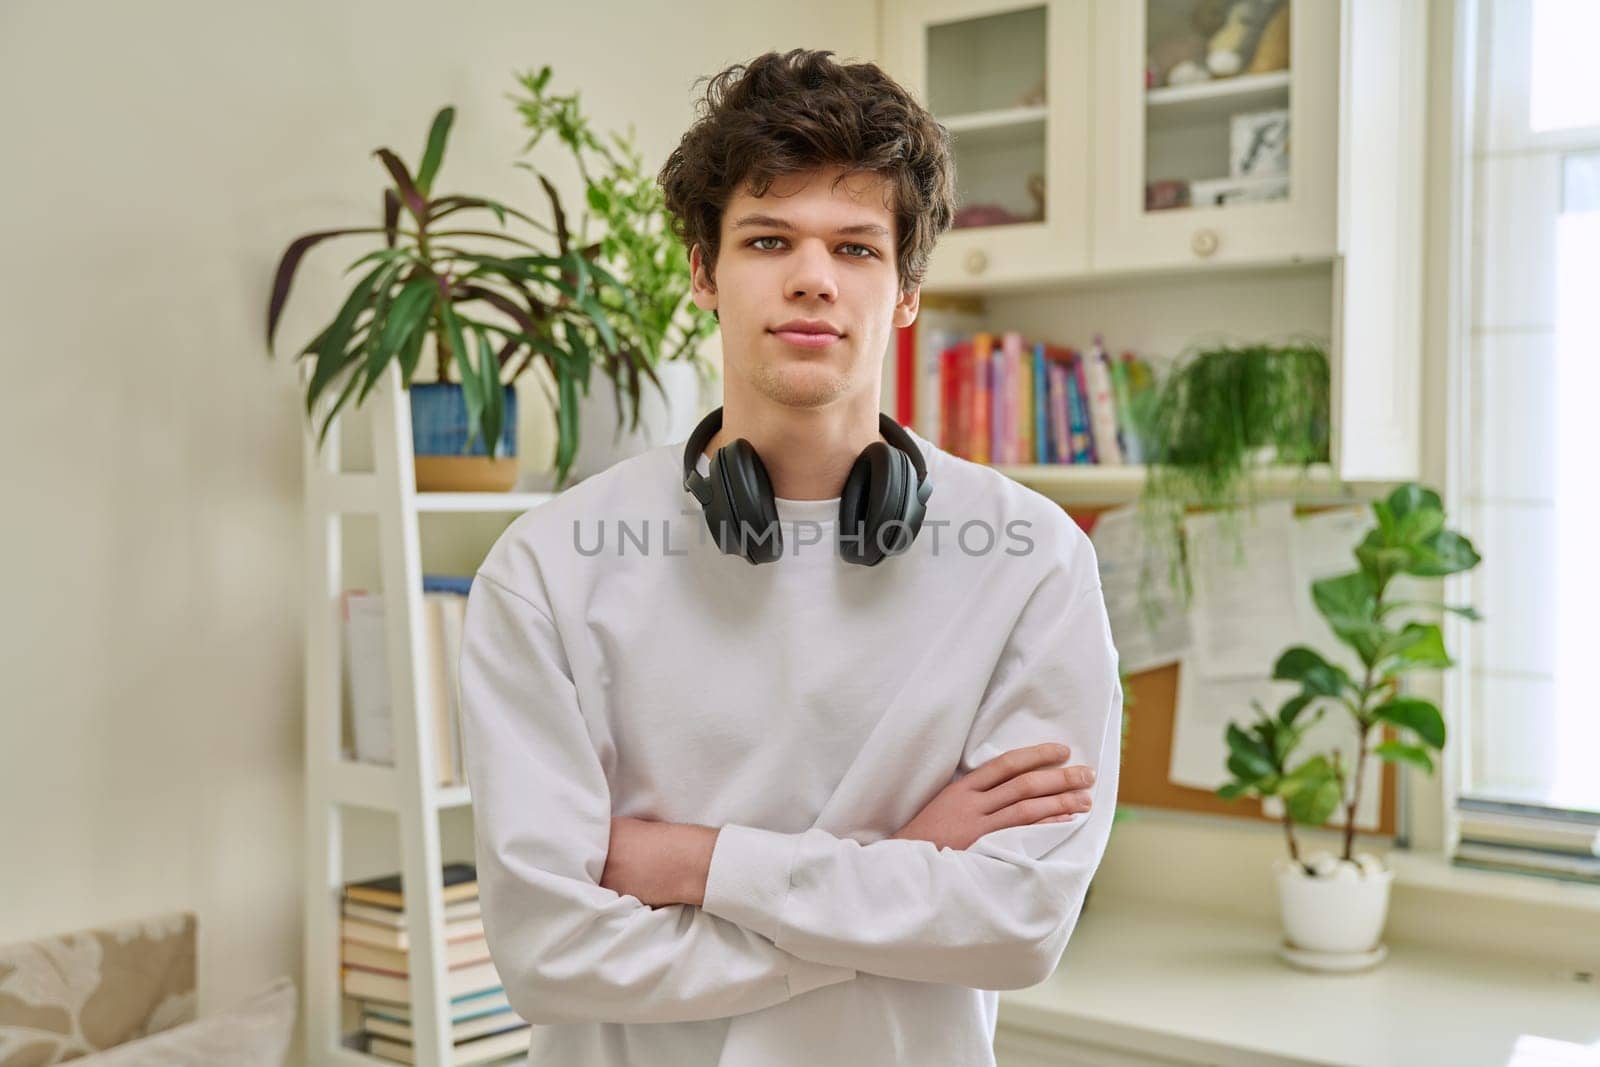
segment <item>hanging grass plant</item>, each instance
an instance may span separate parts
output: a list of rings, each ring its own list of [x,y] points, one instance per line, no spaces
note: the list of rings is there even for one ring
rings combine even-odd
[[[1192,591],[1181,540],[1182,517],[1189,508],[1217,509],[1232,516],[1242,504],[1253,507],[1257,495],[1251,472],[1268,465],[1307,467],[1329,459],[1330,373],[1326,353],[1318,343],[1308,341],[1279,346],[1263,344],[1206,348],[1188,352],[1158,384],[1143,420],[1149,441],[1149,465],[1140,504],[1147,533],[1166,542],[1174,568],[1169,578],[1187,600]]]

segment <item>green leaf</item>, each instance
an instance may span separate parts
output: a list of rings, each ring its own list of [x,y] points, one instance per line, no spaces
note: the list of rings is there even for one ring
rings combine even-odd
[[[1306,825],[1318,826],[1326,822],[1338,807],[1342,799],[1340,784],[1336,777],[1329,776],[1296,791],[1288,797],[1286,803],[1291,818],[1296,822]]]
[[[1377,707],[1373,712],[1375,718],[1412,732],[1427,745],[1436,749],[1442,748],[1446,738],[1446,728],[1442,715],[1437,707],[1428,701],[1414,698],[1397,698]]]
[[[337,377],[348,361],[346,351],[360,313],[372,309],[378,291],[392,281],[400,268],[398,263],[380,263],[357,283],[348,296],[333,322],[317,344],[318,359],[306,392],[306,410],[310,415],[323,389]]]
[[[410,174],[405,165],[393,152],[386,148],[381,148],[375,152],[394,180],[402,200],[419,225],[425,224],[427,216],[427,202],[416,187]]]
[[[267,342],[270,356],[279,321],[297,268],[307,251],[322,241],[336,237],[349,235],[381,233],[382,228],[363,227],[313,232],[295,239],[286,249],[276,269],[269,303],[267,327]]]
[[[365,373],[366,381],[358,398],[358,404],[363,403],[370,392],[380,380],[384,368],[428,315],[437,288],[433,279],[427,276],[417,276],[408,281],[394,300],[385,317],[380,330],[375,327],[369,336]]]
[[[480,346],[479,373],[482,390],[485,396],[485,423],[489,430],[489,439],[492,443],[486,448],[492,458],[502,458],[502,432],[506,418],[505,391],[500,379],[500,363],[485,331],[478,330]]]
[[[1238,778],[1249,781],[1276,774],[1278,769],[1272,758],[1272,752],[1268,744],[1247,734],[1237,724],[1230,722],[1225,731],[1226,740],[1231,752],[1227,765]]]
[[[1395,538],[1400,544],[1409,546],[1422,544],[1443,530],[1445,521],[1444,512],[1440,509],[1423,507],[1409,512],[1400,517],[1396,525]]]
[[[557,414],[558,434],[556,465],[558,486],[564,483],[575,455],[578,442],[577,408],[578,402],[575,379],[569,374],[557,374],[559,402]]]
[[[1421,510],[1429,509],[1442,512],[1443,508],[1442,502],[1437,493],[1416,483],[1407,483],[1392,491],[1386,501],[1387,508],[1397,522],[1403,522],[1407,516]]]
[[[1218,797],[1225,800],[1233,800],[1247,792],[1250,787],[1247,783],[1235,782],[1218,787],[1215,792]]]
[[[1483,616],[1471,605],[1444,605],[1443,610],[1457,615],[1469,621],[1483,621]]]
[[[1370,663],[1383,631],[1376,618],[1377,603],[1374,585],[1366,573],[1358,571],[1313,582],[1312,591],[1315,605],[1338,637],[1357,650],[1364,662]]]
[[[454,116],[454,108],[446,106],[437,113],[432,123],[421,165],[416,178],[416,187],[423,197],[429,196],[434,178],[440,166],[449,132]]]
[[[1420,747],[1412,746],[1393,741],[1388,741],[1375,746],[1372,753],[1382,759],[1407,763],[1430,773],[1434,770],[1434,765],[1426,750]]]
[[[1442,631],[1437,624],[1412,622],[1407,624],[1396,638],[1397,649],[1386,652],[1386,656],[1394,660],[1389,669],[1393,671],[1404,671],[1420,669],[1440,669],[1452,666],[1454,661],[1450,658],[1444,647]]]
[[[1440,577],[1472,569],[1481,558],[1469,540],[1455,531],[1440,530],[1426,541],[1417,546],[1405,569],[1406,573],[1423,577]]]
[[[1309,692],[1317,695],[1336,697],[1349,685],[1348,675],[1340,668],[1327,662],[1320,654],[1305,646],[1295,646],[1285,651],[1274,666],[1273,679],[1297,681]]]
[[[1313,694],[1303,692],[1286,700],[1279,709],[1278,717],[1283,726],[1288,727],[1292,726],[1306,707],[1310,705],[1315,698]]]

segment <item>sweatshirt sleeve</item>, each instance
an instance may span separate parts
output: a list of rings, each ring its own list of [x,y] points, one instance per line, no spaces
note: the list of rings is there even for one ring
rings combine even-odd
[[[461,729],[473,804],[477,867],[485,931],[491,955],[513,1008],[528,1022],[543,1024],[579,1021],[646,1023],[700,1020],[743,1014],[776,1005],[809,990],[854,978],[855,970],[796,958],[757,933],[688,905],[655,908],[599,885],[609,848],[611,800],[607,779],[578,706],[576,690],[556,628],[545,610],[480,571],[469,592],[460,655]]]
[[[864,844],[817,829],[791,835],[738,825],[722,827],[712,858],[703,909],[770,938],[779,947],[812,961],[895,978],[999,990],[1027,987],[1048,978],[1060,961],[1110,833],[1119,776],[1122,696],[1116,658],[1091,546],[1083,539],[1090,574],[1058,564],[1039,583],[1012,630],[981,703],[958,770],[963,774],[1008,750],[1049,741],[1071,746],[1070,763],[1096,767],[1092,812],[1065,822],[1017,826],[988,833],[964,850],[942,849],[923,841],[886,839]]]

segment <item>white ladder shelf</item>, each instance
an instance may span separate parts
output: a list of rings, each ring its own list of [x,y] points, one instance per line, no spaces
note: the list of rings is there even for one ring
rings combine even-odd
[[[398,821],[409,957],[415,1062],[421,1067],[444,1067],[452,1062],[449,995],[445,983],[439,812],[471,803],[467,786],[440,787],[430,769],[435,767],[432,692],[423,673],[427,665],[418,515],[433,512],[521,513],[552,498],[548,493],[417,493],[415,486],[410,400],[392,363],[367,401],[371,414],[374,471],[352,474],[341,470],[340,426],[335,422],[319,454],[314,427],[303,424],[307,544],[305,680],[308,865],[305,897],[304,988],[308,1064],[366,1065],[392,1063],[347,1046],[342,1031],[340,922],[343,888],[341,807],[352,806],[394,813]],[[342,521],[348,515],[374,515],[377,520],[395,758],[394,767],[351,762],[341,756],[342,628],[340,609],[344,578],[341,543]],[[311,368],[302,367],[302,386]]]

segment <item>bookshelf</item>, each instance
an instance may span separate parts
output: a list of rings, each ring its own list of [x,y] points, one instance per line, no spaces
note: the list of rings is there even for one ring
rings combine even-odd
[[[343,1032],[340,926],[344,873],[343,815],[350,808],[389,813],[397,822],[401,872],[405,883],[405,923],[410,940],[411,1004],[417,1065],[442,1065],[451,1063],[450,1014],[445,982],[440,814],[471,805],[466,785],[441,786],[427,768],[436,768],[431,690],[425,676],[427,664],[419,518],[429,513],[517,515],[552,498],[548,493],[419,493],[415,489],[409,398],[401,384],[398,367],[392,365],[364,407],[371,420],[372,471],[342,470],[342,428],[337,421],[319,453],[312,429],[304,428],[303,443],[307,533],[305,685],[308,862],[305,888],[304,975],[307,1063],[351,1066],[393,1063],[350,1046],[353,1038]],[[352,515],[375,518],[381,585],[386,594],[385,620],[395,758],[392,766],[355,762],[341,753],[343,672],[340,596],[347,583],[341,527]]]

